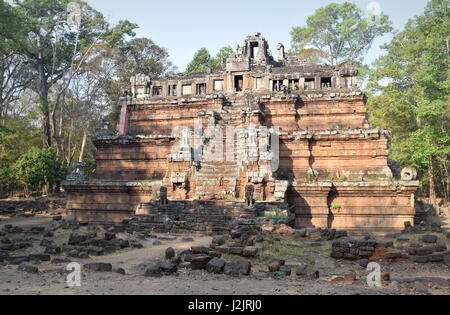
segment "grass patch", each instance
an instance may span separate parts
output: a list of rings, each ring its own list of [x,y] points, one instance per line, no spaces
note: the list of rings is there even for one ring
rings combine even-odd
[[[284,272],[277,271],[279,272],[275,272],[272,274],[276,277],[280,277],[281,278],[286,276]]]

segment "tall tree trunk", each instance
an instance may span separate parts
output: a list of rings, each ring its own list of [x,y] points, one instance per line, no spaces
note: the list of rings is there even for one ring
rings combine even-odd
[[[44,90],[45,91],[41,91],[40,102],[41,112],[43,116],[43,144],[44,148],[49,148],[52,146],[52,142],[51,125],[49,108],[48,91]]]
[[[51,86],[51,82],[47,82],[48,78],[48,74],[45,68],[44,63],[44,55],[41,43],[41,39],[38,37],[37,47],[38,45],[38,59],[36,62],[36,69],[38,73],[39,77],[38,93],[40,100],[40,109],[43,116],[43,147],[47,148],[51,147],[52,143],[51,126],[50,116],[49,97],[49,90]]]
[[[0,61],[0,118],[3,118],[4,108],[4,102],[3,93],[4,93],[3,89],[5,74],[6,68],[5,70],[5,66],[4,59],[3,61],[4,56],[1,56]]]
[[[87,133],[85,130],[83,137],[80,153],[79,160],[80,164],[81,163],[83,162],[84,154],[85,149],[87,140]]]
[[[429,183],[429,191],[430,189],[429,196],[429,203],[435,206],[436,206],[436,190],[435,186],[434,167],[433,159],[430,155],[428,163]]]
[[[38,89],[40,110],[42,115],[43,115],[42,119],[43,127],[42,125],[43,131],[43,147],[47,148],[51,147],[52,143],[51,126],[50,116],[49,99],[49,85],[47,81],[48,77],[44,68],[42,56],[42,52],[39,52],[40,57],[41,57],[37,65],[37,69],[39,76],[39,85]]]

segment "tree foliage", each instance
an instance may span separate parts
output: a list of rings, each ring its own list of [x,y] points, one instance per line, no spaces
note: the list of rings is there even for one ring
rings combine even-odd
[[[188,65],[186,70],[185,73],[187,74],[196,73],[207,72],[211,65],[211,56],[209,52],[206,48],[202,48],[198,51],[197,51],[192,60]]]
[[[328,59],[328,55],[323,51],[318,49],[311,48],[309,49],[304,49],[295,54],[296,57],[306,64],[322,64],[326,63]]]
[[[112,27],[106,22],[102,14],[91,7],[85,2],[69,0],[25,0],[17,1],[14,7],[1,3],[8,11],[14,22],[14,29],[0,27],[0,35],[13,45],[19,54],[23,55],[32,66],[36,74],[33,88],[39,96],[39,108],[42,116],[43,134],[43,142],[46,147],[50,147],[55,136],[55,118],[57,102],[51,103],[49,96],[53,87],[58,86],[60,95],[64,92],[76,72],[94,47],[103,44],[114,46],[123,44],[125,35],[134,35],[133,31],[137,26],[127,21],[120,21],[116,26]],[[74,12],[72,9],[74,4],[78,4]],[[59,96],[55,99],[59,102]]]
[[[443,195],[448,193],[449,184],[450,130],[450,48],[449,41],[450,17],[449,0],[431,0],[427,6],[424,14],[415,18],[407,23],[405,30],[396,34],[391,43],[385,45],[386,55],[379,58],[375,64],[375,69],[371,77],[370,87],[375,96],[370,99],[368,104],[371,115],[371,121],[392,131],[392,157],[406,165],[414,166],[420,169],[428,181],[425,187],[429,189],[432,197],[435,193],[434,188],[436,184],[439,191]]]
[[[192,60],[188,65],[185,72],[186,74],[206,72],[210,69],[214,68],[218,68],[222,66],[224,60],[234,55],[233,47],[229,46],[226,46],[221,48],[214,58],[206,48],[202,48],[198,51],[197,51]]]
[[[65,176],[66,172],[57,159],[56,151],[54,148],[42,149],[32,148],[21,157],[17,162],[14,167],[17,180],[23,185],[24,185],[26,193],[28,193],[33,190],[41,189],[45,186],[51,187],[62,180]]]
[[[39,162],[42,167],[53,158],[40,149],[52,148],[51,154],[56,152],[58,167],[63,171],[75,161],[81,160],[95,169],[95,148],[90,140],[99,129],[102,118],[110,119],[113,130],[117,115],[117,102],[124,89],[129,89],[130,77],[140,72],[155,78],[176,70],[169,59],[168,52],[148,38],[134,38],[136,25],[127,21],[121,21],[115,25],[110,25],[101,14],[82,1],[62,0],[20,0],[11,5],[4,0],[0,0],[0,184],[0,192],[11,192],[26,188],[28,190],[57,185],[52,181],[62,179],[51,172],[45,180],[38,171],[27,168],[42,158],[48,162]]]
[[[234,55],[234,51],[232,47],[230,46],[225,46],[221,48],[214,58],[212,58],[211,63],[211,68],[217,68],[221,67],[225,59],[232,57]]]
[[[346,2],[341,4],[333,3],[317,10],[314,15],[310,16],[307,20],[306,26],[294,27],[291,32],[292,53],[299,53],[307,48],[311,48],[320,50],[326,53],[327,59],[330,64],[335,65],[346,60],[357,61],[361,61],[363,56],[371,46],[375,38],[384,34],[392,30],[391,23],[387,15],[382,14],[375,19],[375,21],[364,17],[364,12],[353,3]]]

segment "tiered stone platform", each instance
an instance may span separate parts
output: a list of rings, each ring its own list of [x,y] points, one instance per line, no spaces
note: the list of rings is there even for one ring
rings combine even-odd
[[[131,91],[124,94],[119,103],[121,113],[118,134],[111,132],[106,121],[93,141],[97,151],[97,168],[91,179],[85,178],[79,166],[63,185],[69,195],[68,210],[75,220],[97,222],[118,222],[131,215],[142,212],[156,228],[167,220],[178,221],[179,229],[214,232],[222,229],[230,218],[248,214],[244,203],[249,191],[256,204],[272,203],[287,204],[295,215],[294,228],[313,227],[379,233],[401,231],[405,222],[414,223],[414,198],[419,184],[416,171],[409,169],[396,179],[388,165],[390,133],[367,123],[366,97],[356,86],[357,69],[350,61],[337,66],[305,64],[300,60],[285,55],[283,45],[278,46],[278,59],[274,58],[265,39],[259,33],[246,38],[244,46],[238,48],[235,56],[224,61],[223,66],[210,72],[155,78],[139,75],[131,79]],[[169,206],[159,207],[153,201],[159,200],[161,187],[167,195]]]

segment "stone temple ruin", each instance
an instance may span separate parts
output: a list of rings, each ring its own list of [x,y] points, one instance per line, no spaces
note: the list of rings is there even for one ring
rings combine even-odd
[[[368,124],[366,108],[366,96],[359,91],[356,84],[357,69],[350,61],[336,66],[303,64],[301,60],[286,55],[282,44],[278,44],[276,58],[272,55],[267,41],[258,33],[246,38],[243,46],[238,46],[234,57],[224,60],[222,67],[203,73],[153,78],[138,74],[131,79],[131,91],[126,92],[120,102],[120,120],[118,134],[113,134],[107,121],[93,140],[97,150],[97,169],[91,179],[85,178],[80,164],[63,185],[69,195],[68,210],[76,221],[119,222],[132,215],[141,215],[148,223],[158,227],[203,232],[218,231],[234,218],[252,218],[268,212],[291,213],[291,224],[295,227],[319,227],[355,231],[369,231],[379,233],[402,229],[405,222],[414,223],[414,195],[419,185],[414,169],[405,169],[401,179],[395,179],[388,165],[389,133]]]

